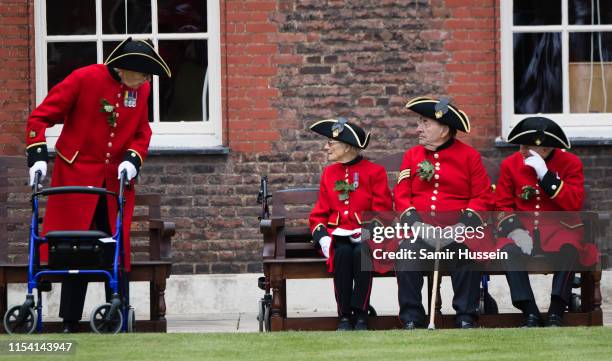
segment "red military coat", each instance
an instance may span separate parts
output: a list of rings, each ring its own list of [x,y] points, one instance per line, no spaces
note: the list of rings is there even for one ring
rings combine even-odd
[[[401,214],[400,219],[410,225],[418,220],[431,225],[444,227],[461,222],[467,226],[478,227],[486,222],[478,212],[490,210],[492,206],[492,195],[490,181],[480,155],[476,150],[457,139],[452,138],[435,151],[431,151],[420,145],[413,147],[405,153],[401,166],[397,184],[394,190],[395,210]],[[466,246],[473,250],[492,250],[493,243],[489,235],[482,239],[474,238],[465,240]],[[434,176],[428,181],[418,176],[419,164],[428,160],[434,167]]]
[[[45,129],[55,124],[63,123],[63,128],[55,146],[57,155],[52,175],[51,186],[87,186],[104,187],[113,191],[119,191],[118,166],[125,158],[138,165],[142,164],[147,152],[151,134],[148,118],[148,99],[151,87],[147,81],[137,89],[130,89],[114,78],[105,65],[96,64],[77,69],[61,82],[51,89],[44,101],[34,110],[28,119],[26,141],[28,149],[46,143]],[[90,228],[99,196],[76,194],[50,196],[46,208],[43,226],[43,234],[51,230],[86,230]],[[124,209],[124,229],[123,236],[127,269],[130,263],[129,231],[134,205],[134,184],[126,193],[126,205]],[[108,114],[100,111],[102,98],[115,107],[117,115],[115,127],[111,126],[107,120]],[[110,196],[107,200],[111,230],[115,233],[115,223],[117,211],[117,201]],[[128,94],[136,98],[136,105],[131,107],[124,100]],[[47,260],[46,248],[41,248],[41,260]]]
[[[520,152],[516,152],[504,160],[501,165],[499,178],[495,193],[495,203],[497,210],[501,211],[498,217],[497,228],[502,237],[498,239],[497,247],[501,248],[514,241],[504,236],[512,230],[520,227],[526,229],[534,237],[533,231],[539,228],[541,249],[546,252],[558,252],[563,244],[570,244],[578,250],[581,263],[586,266],[594,264],[597,259],[597,251],[594,245],[582,243],[584,232],[582,221],[578,212],[582,209],[584,197],[584,186],[583,165],[578,157],[570,153],[555,148],[545,162],[549,171],[540,182],[534,169],[524,164],[524,158]],[[527,200],[520,198],[525,186],[530,186],[536,190]],[[517,218],[513,211],[526,212],[519,214]],[[555,211],[555,213],[546,213],[546,211]]]
[[[313,234],[313,240],[318,243],[320,238],[327,235],[331,236],[334,230],[338,228],[349,230],[361,229],[364,219],[364,213],[370,211],[385,212],[392,211],[392,200],[385,169],[381,166],[359,156],[357,159],[346,164],[336,163],[325,167],[322,174],[318,199],[309,217],[309,223],[310,229]],[[333,190],[337,181],[346,181],[350,183],[357,183],[356,190],[348,192],[348,199],[340,200],[338,191]],[[330,257],[328,261],[329,268],[332,272],[333,244],[330,248]]]

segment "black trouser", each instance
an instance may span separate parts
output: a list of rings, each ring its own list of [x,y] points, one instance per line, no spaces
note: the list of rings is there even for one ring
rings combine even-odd
[[[502,249],[502,251],[508,252],[508,257],[511,262],[505,263],[507,271],[506,276],[509,286],[513,305],[525,312],[526,307],[528,303],[535,303],[535,298],[531,286],[527,270],[523,271],[530,256],[524,255],[518,246],[514,244],[509,244]],[[569,304],[571,296],[572,284],[575,273],[571,270],[577,259],[578,254],[576,249],[569,245],[564,245],[557,254],[551,252],[550,256],[556,258],[554,264],[563,270],[554,272],[552,282],[551,299],[557,298],[564,302],[565,305]]]
[[[335,294],[339,315],[348,317],[353,314],[362,314],[368,310],[369,300],[372,283],[372,268],[371,257],[369,253],[369,248],[361,243],[351,243],[348,237],[334,237],[334,252],[333,259],[334,281]]]
[[[403,323],[412,322],[424,327],[426,320],[426,312],[423,305],[421,292],[424,282],[424,276],[434,270],[434,261],[430,260],[425,261],[417,260],[403,260],[396,262],[396,275],[398,283],[398,299],[400,308],[399,317]],[[473,263],[455,260],[440,261],[439,269],[450,272],[454,295],[452,305],[456,313],[456,321],[474,321],[478,315],[480,293],[479,288],[481,273],[468,270]],[[413,244],[406,240],[400,245],[400,249],[413,250],[418,257],[420,249],[424,248],[430,251],[434,250],[423,242],[418,241]],[[456,250],[466,247],[461,244],[454,243],[445,248]]]
[[[75,322],[80,320],[82,316],[87,289],[88,282],[84,277],[77,275],[70,275],[62,282],[59,317],[63,318],[65,322]],[[111,231],[108,221],[108,213],[106,201],[106,196],[101,196],[97,206],[95,212],[90,228],[102,231],[110,235]],[[109,302],[112,295],[112,291],[107,280],[105,286],[106,302]]]

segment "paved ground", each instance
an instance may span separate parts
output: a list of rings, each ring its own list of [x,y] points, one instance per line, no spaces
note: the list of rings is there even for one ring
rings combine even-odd
[[[168,332],[174,333],[195,332],[258,332],[258,324],[255,313],[227,313],[225,314],[208,314],[180,315],[168,316]],[[612,326],[612,311],[608,311],[604,313],[604,325],[608,326]],[[318,316],[325,316],[320,313],[309,313],[309,315]]]

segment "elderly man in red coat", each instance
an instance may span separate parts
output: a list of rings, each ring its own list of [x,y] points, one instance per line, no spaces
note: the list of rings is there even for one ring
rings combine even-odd
[[[153,47],[144,41],[133,41],[130,37],[117,46],[103,64],[96,64],[77,69],[50,90],[46,98],[32,113],[27,121],[26,142],[31,185],[37,170],[46,176],[48,156],[45,133],[46,128],[63,123],[63,128],[55,146],[56,156],[51,186],[93,186],[118,191],[120,173],[125,170],[130,181],[135,178],[147,154],[151,133],[149,122],[148,100],[151,88],[149,82],[151,74],[171,76],[169,68]],[[117,206],[113,199],[93,195],[73,194],[51,196],[48,201],[43,224],[43,235],[52,230],[77,230],[100,229],[110,234],[115,232],[115,222],[107,222],[116,218]],[[63,282],[60,315],[64,320],[64,332],[70,332],[81,318],[87,283],[75,277]],[[132,187],[125,194],[127,200],[124,215],[124,233],[125,267],[129,272],[130,262],[129,232],[134,204],[134,192]],[[41,260],[47,260],[46,247],[41,247]]]
[[[546,322],[546,326],[561,326],[563,314],[569,302],[574,274],[571,270],[579,262],[584,266],[593,265],[597,259],[597,251],[594,245],[581,243],[584,231],[582,221],[578,213],[582,208],[584,197],[584,180],[582,163],[578,157],[565,151],[571,145],[560,126],[550,119],[542,117],[529,117],[518,123],[509,134],[508,143],[519,144],[521,149],[502,161],[498,183],[495,193],[495,207],[499,210],[497,226],[499,239],[496,247],[508,252],[510,261],[507,274],[513,304],[525,314],[525,327],[538,327],[541,323],[540,316],[526,270],[522,266],[529,255],[543,252],[556,257],[558,269],[554,274],[551,295],[551,300]]]
[[[406,151],[401,165],[397,184],[394,190],[395,211],[401,214],[400,223],[421,229],[436,227],[458,231],[449,233],[457,235],[468,227],[484,227],[482,212],[490,209],[492,205],[491,184],[480,155],[476,150],[455,138],[457,131],[470,132],[470,124],[467,115],[445,99],[439,100],[420,96],[407,103],[407,108],[421,115],[417,129],[420,144]],[[416,262],[397,262],[397,273],[400,312],[399,316],[406,330],[425,326],[425,311],[421,300],[424,272],[433,270],[428,262],[420,262],[418,257]],[[474,328],[479,305],[479,289],[480,273],[466,270],[467,264],[451,263],[451,277],[454,291],[453,306],[456,312],[456,325],[460,328]],[[466,238],[464,243],[455,242],[453,237],[440,237],[441,234],[422,237],[414,241],[404,240],[399,248],[420,255],[422,250],[447,249],[458,254],[460,250],[489,250],[493,248],[483,244],[492,240],[483,236]]]
[[[323,254],[328,260],[329,269],[334,275],[334,287],[340,320],[337,327],[338,331],[367,329],[368,306],[372,283],[372,264],[368,247],[362,239],[362,227],[372,227],[373,222],[366,223],[370,218],[369,212],[390,212],[392,208],[391,194],[389,190],[386,172],[383,167],[360,156],[360,150],[366,148],[369,142],[370,134],[343,118],[318,121],[309,128],[317,133],[329,138],[325,148],[332,164],[324,168],[321,178],[319,196],[309,218],[309,223],[315,244],[319,246]]]

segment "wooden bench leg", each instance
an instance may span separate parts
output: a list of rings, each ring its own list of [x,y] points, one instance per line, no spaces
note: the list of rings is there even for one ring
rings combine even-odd
[[[601,292],[601,285],[600,285],[602,274],[602,270],[597,270],[592,273],[593,281],[593,309],[592,314],[591,325],[598,326],[603,326],[603,314],[601,308],[602,299]]]
[[[0,318],[2,318],[3,319],[8,307],[7,303],[8,301],[8,295],[7,288],[6,284],[0,284]]]
[[[589,312],[593,311],[593,298],[594,294],[593,283],[594,281],[591,272],[581,272],[580,276],[581,278],[581,312]]]
[[[593,310],[596,311],[601,311],[601,307],[602,299],[600,281],[601,283],[602,271],[598,270],[593,272],[593,286],[594,290],[593,303]]]
[[[165,317],[166,309],[165,297],[166,281],[165,274],[156,271],[156,274],[153,281],[150,282],[150,317],[151,321],[158,321],[159,327],[156,326],[156,331],[163,332],[167,332],[167,325]]]
[[[287,317],[287,305],[286,284],[286,280],[284,279],[283,278],[281,286],[279,290],[279,296],[281,299],[281,315],[285,320]]]
[[[286,282],[282,277],[282,267],[278,266],[272,267],[270,272],[271,278],[270,280],[272,292],[271,317],[271,331],[280,331],[284,330],[284,320],[286,316],[286,299],[285,288]]]
[[[603,325],[603,316],[601,308],[601,304],[602,300],[600,287],[601,275],[601,270],[588,272],[581,272],[581,311],[589,314],[589,325],[594,326],[599,326]]]
[[[0,269],[0,319],[3,319],[8,307],[8,286],[6,282],[6,278],[5,276],[4,269]],[[3,333],[5,328],[0,326],[1,330],[0,332]]]

